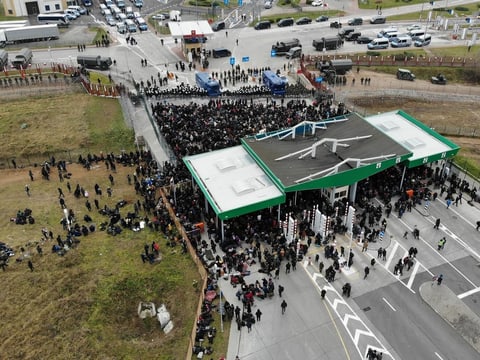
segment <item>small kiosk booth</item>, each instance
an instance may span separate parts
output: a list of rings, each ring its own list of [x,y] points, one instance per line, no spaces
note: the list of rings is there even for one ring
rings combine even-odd
[[[186,60],[190,62],[199,58],[202,58],[202,51],[207,40],[207,37],[213,35],[213,31],[208,21],[204,20],[200,21],[192,21],[170,22],[168,25],[172,36],[176,41],[180,40],[182,52]]]

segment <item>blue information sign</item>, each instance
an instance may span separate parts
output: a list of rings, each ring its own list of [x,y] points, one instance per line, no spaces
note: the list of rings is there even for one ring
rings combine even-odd
[[[242,6],[243,4],[243,0],[238,0],[238,6]]]
[[[276,50],[273,50],[272,48],[271,53],[271,57],[275,57],[276,55]]]
[[[235,57],[230,57],[230,65],[234,65],[235,63]]]
[[[228,5],[229,4],[229,0],[224,0],[224,5]]]
[[[247,56],[243,57],[242,58],[242,62],[249,62],[249,57]]]

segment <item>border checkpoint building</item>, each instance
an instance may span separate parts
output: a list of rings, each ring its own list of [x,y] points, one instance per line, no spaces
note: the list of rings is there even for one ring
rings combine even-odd
[[[460,147],[401,110],[363,117],[355,112],[318,122],[304,121],[291,128],[279,130],[271,133],[261,133],[241,139],[241,145],[206,153],[184,157],[184,162],[221,223],[222,239],[224,235],[224,221],[236,217],[270,207],[279,206],[278,217],[280,217],[280,206],[285,203],[287,193],[319,189],[332,202],[346,197],[351,204],[355,201],[357,182],[395,166],[403,166],[403,175],[399,181],[401,189],[406,169],[438,161],[445,161],[458,153]],[[318,230],[325,227],[323,218],[323,225],[313,226]]]

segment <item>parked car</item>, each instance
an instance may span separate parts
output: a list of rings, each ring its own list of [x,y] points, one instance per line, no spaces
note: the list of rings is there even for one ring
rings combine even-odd
[[[413,81],[415,80],[415,76],[410,70],[406,69],[400,69],[400,67],[397,71],[397,79],[402,80],[406,80]]]
[[[348,21],[348,25],[354,26],[358,25],[362,25],[363,23],[363,19],[361,18],[353,18]]]
[[[303,18],[299,18],[296,22],[296,25],[301,25],[310,24],[312,21],[313,20],[307,17],[301,17]]]
[[[360,36],[356,39],[356,43],[361,44],[366,44],[370,43],[373,39],[372,37],[364,36]]]
[[[311,4],[311,6],[317,7],[318,6],[322,6],[324,5],[323,0],[314,0]]]
[[[414,30],[418,30],[423,28],[418,24],[413,24],[407,27],[408,32],[409,31]]]
[[[265,1],[264,8],[267,9],[271,9],[272,7],[273,6],[271,1],[267,1],[266,3]]]
[[[337,29],[342,27],[342,24],[340,22],[336,21],[330,23],[330,28],[337,28]]]
[[[294,22],[294,19],[292,18],[284,18],[280,20],[279,20],[277,25],[278,27],[282,27],[293,26]]]
[[[442,74],[438,74],[437,76],[431,77],[431,83],[434,84],[445,85],[447,84],[447,80],[445,76]]]
[[[259,21],[254,27],[255,30],[270,29],[271,27],[271,22],[269,21]]]
[[[353,33],[349,33],[346,37],[345,35],[345,40],[348,41],[356,41],[357,38],[361,36],[361,33],[359,32],[351,32]]]
[[[167,20],[169,18],[169,14],[161,13],[159,14],[154,15],[153,14],[152,19],[159,20]]]
[[[329,20],[329,17],[324,15],[322,15],[318,17],[314,20],[317,22],[324,22]]]
[[[116,21],[113,17],[113,16],[110,15],[110,16],[106,18],[106,21],[109,26],[116,26],[117,22]]]

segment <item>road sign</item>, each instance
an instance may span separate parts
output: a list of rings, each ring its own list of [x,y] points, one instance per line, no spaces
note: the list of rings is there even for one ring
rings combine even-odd
[[[276,50],[272,49],[271,52],[271,57],[275,57],[276,55]]]
[[[224,0],[224,5],[228,5],[229,4],[229,0]]]
[[[235,65],[235,57],[230,57],[230,65]]]
[[[238,0],[238,6],[242,6],[243,4],[243,0]]]
[[[249,62],[249,57],[247,56],[243,57],[242,58],[242,62]]]

